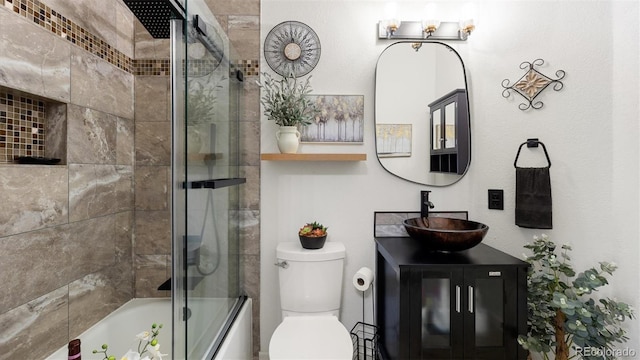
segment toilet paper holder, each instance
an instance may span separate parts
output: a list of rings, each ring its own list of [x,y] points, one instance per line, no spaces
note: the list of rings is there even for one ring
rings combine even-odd
[[[378,358],[378,343],[379,339],[378,328],[374,325],[362,322],[357,322],[352,329],[350,333],[354,350],[352,358],[365,360],[370,359],[374,360]]]
[[[356,289],[363,292],[369,289],[373,282],[374,276],[373,271],[366,267],[361,267],[354,275],[353,280],[353,284]]]
[[[377,344],[379,339],[378,330],[376,326],[365,322],[365,292],[374,286],[374,273],[369,267],[361,267],[354,275],[353,280],[353,284],[356,289],[362,293],[362,321],[357,323],[352,329],[350,333],[351,334],[354,351],[353,355],[353,359],[363,359],[365,360],[369,358],[373,360],[378,359],[378,348]],[[372,309],[375,309],[372,295]]]

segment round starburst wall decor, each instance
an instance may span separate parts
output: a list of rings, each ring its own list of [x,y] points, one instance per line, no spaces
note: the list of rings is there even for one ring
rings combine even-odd
[[[320,39],[313,29],[306,24],[296,21],[286,21],[277,25],[267,34],[264,44],[264,55],[268,65],[277,73],[282,76],[287,76],[291,75],[298,77],[308,74],[319,62],[321,51]]]

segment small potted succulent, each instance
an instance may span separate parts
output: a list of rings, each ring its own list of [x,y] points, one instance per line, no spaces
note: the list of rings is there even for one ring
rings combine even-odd
[[[299,231],[299,237],[302,247],[306,249],[321,249],[324,245],[327,235],[327,227],[317,222],[308,223],[301,227]]]

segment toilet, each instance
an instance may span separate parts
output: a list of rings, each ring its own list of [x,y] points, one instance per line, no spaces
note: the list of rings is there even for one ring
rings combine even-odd
[[[278,243],[276,252],[279,277],[280,298],[283,321],[276,329],[271,338],[269,348],[269,360],[294,359],[300,360],[304,359],[347,360],[352,359],[353,347],[349,332],[338,319],[340,307],[343,269],[345,254],[345,246],[339,242],[326,242],[323,248],[315,250],[303,249],[300,243],[293,242]]]

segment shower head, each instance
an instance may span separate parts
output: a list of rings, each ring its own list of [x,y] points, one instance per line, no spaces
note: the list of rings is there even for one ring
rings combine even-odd
[[[174,0],[123,0],[135,16],[143,25],[153,38],[170,38],[170,19],[184,19],[184,12],[180,4]]]

